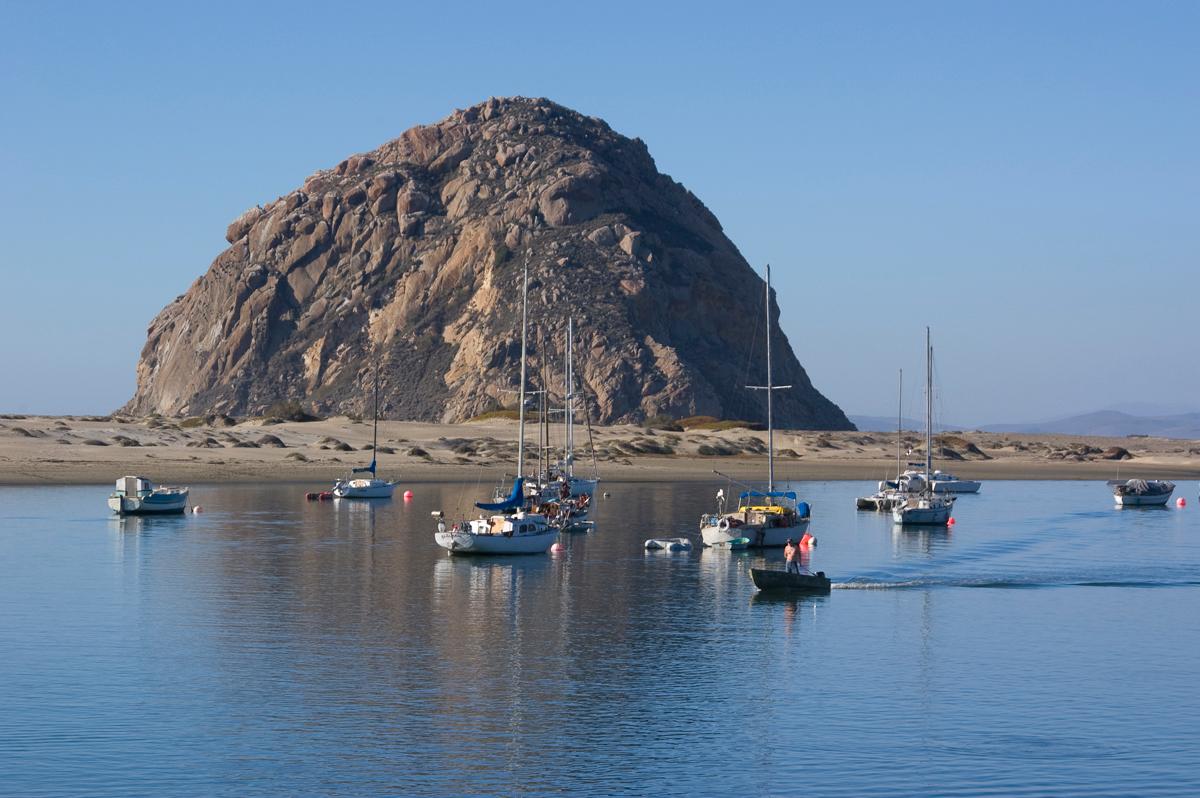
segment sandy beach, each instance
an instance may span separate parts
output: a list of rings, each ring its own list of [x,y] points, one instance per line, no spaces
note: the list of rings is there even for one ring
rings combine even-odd
[[[318,488],[371,461],[372,425],[343,417],[303,423],[255,420],[20,416],[0,417],[0,485],[107,484],[123,474],[143,474],[160,483],[299,482]],[[1200,479],[1200,442],[1153,438],[1109,438],[957,432],[943,434],[935,444],[936,466],[962,477],[985,479],[1109,479],[1127,477]],[[593,428],[597,471],[602,480],[714,480],[714,469],[740,479],[761,479],[765,470],[766,432],[746,429],[667,431],[631,426]],[[380,477],[405,481],[490,481],[514,470],[516,455],[516,422],[498,420],[449,425],[387,421],[380,423],[378,465]],[[776,479],[882,479],[896,470],[896,433],[776,431]],[[905,433],[904,459],[920,459],[922,442],[920,435]],[[577,462],[587,472],[592,468],[586,432],[580,429]],[[527,429],[527,458],[537,458],[537,427]],[[561,427],[551,426],[551,446],[561,438]]]

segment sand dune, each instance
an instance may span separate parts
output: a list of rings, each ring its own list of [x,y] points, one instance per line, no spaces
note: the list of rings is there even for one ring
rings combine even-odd
[[[305,423],[192,419],[0,416],[0,484],[108,483],[125,473],[141,473],[159,482],[296,481],[319,487],[370,461],[371,425],[342,417]],[[966,477],[989,479],[1107,479],[1128,476],[1200,479],[1200,442],[1149,438],[1107,438],[970,432],[944,436],[934,445],[940,467]],[[709,479],[714,468],[739,478],[760,479],[765,471],[765,432],[743,429],[670,432],[628,426],[594,429],[598,473],[603,479],[644,480]],[[408,422],[380,422],[379,476],[414,481],[472,481],[497,478],[514,470],[516,457],[516,423],[504,420],[449,425]],[[880,479],[895,471],[896,442],[894,433],[776,431],[778,479]],[[905,459],[920,459],[922,438],[908,434],[904,444]],[[527,429],[527,456],[537,460],[537,427]],[[583,449],[576,460],[586,471],[592,469],[584,431],[580,430]],[[561,427],[551,427],[551,445],[561,438]],[[1105,459],[1120,455],[1125,448],[1132,459]]]

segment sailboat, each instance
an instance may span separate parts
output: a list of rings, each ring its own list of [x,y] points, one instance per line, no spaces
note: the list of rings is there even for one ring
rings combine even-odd
[[[376,364],[374,379],[374,391],[372,459],[368,466],[352,469],[350,478],[337,481],[332,490],[334,498],[391,498],[397,482],[378,479],[376,475],[377,465],[378,431],[378,409],[379,389],[378,364]],[[352,475],[361,473],[370,473],[370,478],[360,478]]]
[[[927,374],[926,385],[925,452],[924,474],[910,474],[906,482],[907,490],[904,501],[892,510],[894,522],[906,525],[944,525],[948,523],[955,500],[954,496],[936,492],[931,482],[926,476],[934,473],[932,466],[932,348],[929,328],[927,326],[926,357]]]
[[[869,496],[856,498],[856,507],[860,510],[889,511],[904,501],[904,489],[901,484],[901,455],[903,428],[903,369],[899,373],[899,390],[896,463],[898,476],[896,480],[886,480],[879,482],[877,492]]]
[[[575,422],[574,418],[576,397],[573,352],[573,318],[568,318],[564,368],[564,435],[562,455],[558,461],[549,464],[545,472],[540,474],[539,495],[541,502],[566,505],[571,522],[580,522],[587,518],[599,479],[579,476],[575,474]]]
[[[740,493],[737,511],[725,511],[723,490],[718,492],[718,512],[701,516],[700,525],[701,539],[706,546],[727,548],[754,547],[783,547],[789,539],[799,539],[806,531],[810,522],[810,509],[807,502],[798,501],[795,491],[776,491],[774,475],[773,420],[773,391],[793,387],[773,385],[771,364],[770,269],[768,264],[765,277],[766,307],[766,362],[767,382],[766,386],[746,386],[754,390],[765,390],[767,399],[768,445],[768,480],[766,492],[748,489]]]
[[[439,518],[435,541],[451,554],[530,554],[546,552],[557,539],[558,533],[545,515],[530,511],[527,506],[524,471],[526,390],[527,376],[527,341],[528,263],[523,272],[521,363],[519,394],[519,430],[517,471],[510,494],[499,501],[474,504],[477,508],[492,515],[481,515],[477,519],[459,521],[448,527],[438,511],[434,515]]]

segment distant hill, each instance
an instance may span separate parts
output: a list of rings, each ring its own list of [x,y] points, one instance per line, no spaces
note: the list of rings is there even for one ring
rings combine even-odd
[[[1141,415],[1115,410],[1102,410],[1058,419],[1016,423],[979,425],[936,422],[934,431],[955,430],[976,430],[1001,433],[1062,434],[1112,437],[1135,435],[1182,439],[1200,439],[1200,412],[1154,415]],[[860,430],[880,432],[894,431],[897,423],[895,416],[848,415],[848,419]],[[924,420],[905,417],[903,421],[904,430],[923,431]]]
[[[881,432],[896,431],[897,418],[893,416],[855,415],[851,414],[847,416],[859,431]],[[904,430],[924,432],[924,420],[903,417],[903,426]],[[961,430],[971,427],[942,422],[935,420],[935,432],[946,430]]]
[[[1133,435],[1144,435],[1167,438],[1200,439],[1200,412],[1158,416],[1138,416],[1114,410],[1105,410],[1048,421],[1007,424],[984,425],[977,428],[990,432],[1035,433],[1050,433],[1118,437]]]

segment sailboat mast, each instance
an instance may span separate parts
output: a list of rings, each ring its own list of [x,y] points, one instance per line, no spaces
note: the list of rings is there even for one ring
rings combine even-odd
[[[519,394],[519,429],[517,477],[522,476],[524,471],[524,447],[526,368],[527,330],[528,260],[526,260],[523,270],[522,323],[521,336],[521,362]]]
[[[375,462],[378,448],[377,443],[378,419],[379,395],[379,383],[378,360],[375,365],[374,384],[374,407],[373,411],[374,421],[373,427],[372,462]]]
[[[566,450],[565,458],[568,476],[573,476],[573,387],[574,383],[573,366],[573,317],[568,317],[566,348],[566,364],[565,368],[566,384],[566,406],[565,410],[566,428],[565,446]]]
[[[771,354],[770,283],[770,267],[767,263],[765,284],[766,296],[765,302],[766,332],[767,407],[768,425],[768,492],[773,492],[775,488],[774,477],[773,446],[773,392]]]
[[[927,481],[932,480],[932,358],[932,350],[930,334],[930,329],[927,325],[927,356],[926,361],[927,369],[926,392],[926,453],[925,472]]]
[[[901,462],[903,419],[903,370],[899,369],[898,405],[897,449],[897,479],[898,481],[902,472]]]
[[[537,472],[539,480],[546,471],[543,459],[544,455],[548,461],[548,450],[549,436],[547,406],[547,367],[545,353],[545,334],[544,325],[538,325],[538,347],[540,371],[540,390],[538,432],[538,468]]]

